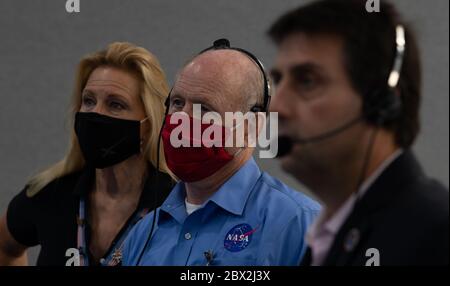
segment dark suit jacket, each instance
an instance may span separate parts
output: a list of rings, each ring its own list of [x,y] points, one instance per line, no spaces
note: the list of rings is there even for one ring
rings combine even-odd
[[[406,151],[390,164],[386,169],[367,191],[353,210],[338,232],[323,265],[356,265],[365,266],[366,262],[377,255],[370,249],[374,248],[379,251],[379,265],[448,265],[449,257],[449,192],[438,182],[426,177],[411,151]],[[311,265],[311,252],[308,248],[301,265]]]

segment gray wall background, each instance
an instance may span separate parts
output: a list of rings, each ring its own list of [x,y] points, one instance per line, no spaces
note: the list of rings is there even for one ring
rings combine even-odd
[[[205,0],[135,0],[131,1],[109,0],[81,0],[81,12],[69,14],[65,9],[65,0],[1,0],[0,8],[0,213],[4,212],[11,198],[20,191],[29,176],[61,158],[67,148],[69,127],[66,123],[66,113],[73,84],[75,67],[83,55],[103,48],[109,43],[115,41],[128,41],[147,48],[158,57],[171,84],[178,68],[193,54],[208,46],[217,38],[228,37],[234,45],[253,51],[270,68],[276,51],[264,34],[268,27],[281,13],[309,1],[293,0],[244,0],[240,1],[222,0],[209,1]],[[406,19],[412,23],[417,32],[422,52],[424,69],[424,95],[421,113],[423,127],[422,132],[414,148],[427,173],[439,179],[448,187],[449,181],[449,0],[394,0]],[[275,160],[259,160],[261,167],[299,190],[303,189],[299,184],[281,171]],[[34,263],[38,249],[30,250],[30,262]]]

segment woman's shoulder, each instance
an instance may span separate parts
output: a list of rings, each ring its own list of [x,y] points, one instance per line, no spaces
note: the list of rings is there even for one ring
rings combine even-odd
[[[29,246],[38,245],[47,233],[48,226],[63,222],[62,227],[64,228],[67,221],[76,210],[77,201],[73,195],[75,187],[80,177],[81,172],[75,172],[53,180],[31,197],[27,194],[28,184],[11,200],[8,206],[6,216],[8,229],[15,240],[24,245]],[[67,225],[70,231],[71,225]],[[45,231],[40,233],[44,229]]]
[[[52,200],[70,196],[74,193],[75,188],[83,172],[81,171],[77,171],[60,177],[55,179],[48,183],[48,184],[35,194],[31,196],[28,195],[28,190],[29,186],[27,184],[22,192],[32,201],[36,201],[37,202],[42,200],[46,201],[51,198]]]

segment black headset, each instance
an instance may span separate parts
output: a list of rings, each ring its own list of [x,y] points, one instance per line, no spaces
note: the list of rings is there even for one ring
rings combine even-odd
[[[395,29],[396,41],[395,39],[396,47],[396,53],[393,65],[386,85],[374,92],[369,93],[365,96],[363,106],[363,115],[368,123],[380,126],[395,119],[400,115],[402,108],[402,102],[400,97],[395,93],[399,83],[401,71],[404,59],[406,43],[405,34],[405,28],[401,25],[397,25]]]
[[[263,77],[264,85],[263,97],[264,96],[263,105],[256,105],[251,108],[251,112],[268,112],[271,96],[271,89],[269,81],[263,65],[259,59],[254,55],[250,52],[241,48],[233,47],[230,46],[230,40],[223,38],[214,41],[212,46],[205,49],[198,53],[197,56],[202,54],[208,51],[215,50],[223,50],[225,49],[238,51],[248,56],[257,66],[261,72]],[[171,90],[165,102],[166,110],[165,115],[167,115],[170,104],[170,100]]]

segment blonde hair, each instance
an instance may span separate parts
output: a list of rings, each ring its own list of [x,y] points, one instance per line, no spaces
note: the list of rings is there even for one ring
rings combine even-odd
[[[141,82],[140,91],[140,96],[150,125],[149,134],[143,143],[143,154],[156,169],[157,152],[159,152],[160,159],[159,170],[170,174],[164,158],[163,148],[157,149],[158,138],[164,115],[164,102],[168,94],[169,90],[165,75],[156,57],[144,48],[136,46],[132,44],[123,42],[116,42],[109,45],[106,50],[99,51],[83,58],[79,63],[76,75],[75,87],[72,97],[69,114],[71,126],[73,126],[75,113],[79,111],[81,104],[81,95],[89,77],[94,70],[101,66],[109,66],[119,68],[132,73],[138,76]],[[84,167],[85,163],[74,129],[71,128],[70,143],[68,151],[64,158],[60,161],[34,176],[28,181],[27,195],[30,197],[42,190],[46,185],[56,179],[78,171]]]

